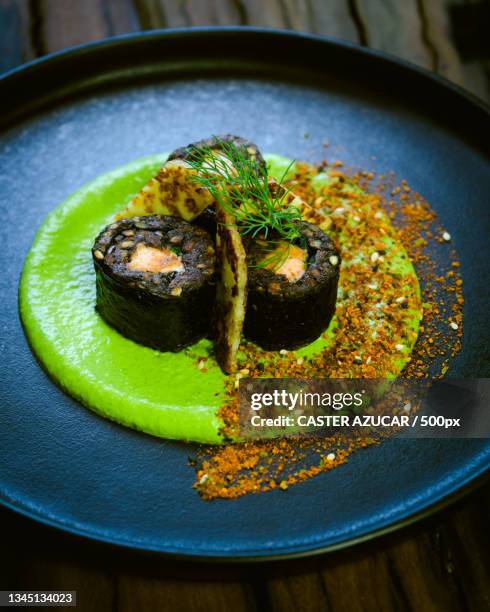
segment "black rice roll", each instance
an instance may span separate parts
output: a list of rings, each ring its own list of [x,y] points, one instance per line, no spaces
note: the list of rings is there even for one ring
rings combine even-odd
[[[293,350],[310,343],[317,339],[328,326],[335,312],[338,282],[341,258],[332,240],[316,226],[306,222],[297,222],[303,239],[295,245],[284,244],[286,257],[274,258],[271,254],[271,243],[259,240],[248,243],[248,295],[247,312],[244,325],[244,333],[247,338],[266,350]]]
[[[252,158],[257,164],[257,171],[264,171],[266,167],[266,163],[259,150],[255,144],[248,140],[236,135],[227,134],[220,136],[215,136],[192,143],[184,147],[178,148],[169,155],[168,161],[176,159],[189,160],[195,151],[207,147],[219,151],[222,147],[222,143],[232,143],[245,157]]]
[[[202,338],[210,331],[214,301],[215,252],[212,239],[205,230],[172,216],[153,215],[123,219],[110,225],[102,231],[95,241],[92,252],[96,276],[96,308],[105,321],[126,337],[138,343],[162,351],[178,351]]]
[[[167,161],[178,159],[185,161],[191,159],[195,151],[207,147],[217,151],[221,150],[224,143],[231,143],[241,152],[244,157],[249,158],[256,162],[257,174],[265,173],[266,167],[266,163],[257,146],[252,142],[239,136],[228,134],[219,136],[215,136],[188,144],[173,151],[169,156]],[[195,224],[203,228],[214,236],[216,233],[216,213],[214,205],[205,209],[194,221]]]

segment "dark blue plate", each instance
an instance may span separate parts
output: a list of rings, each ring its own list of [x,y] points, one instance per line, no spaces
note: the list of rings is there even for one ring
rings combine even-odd
[[[463,349],[451,365],[450,375],[462,377],[488,376],[489,313],[488,198],[490,183],[488,156],[489,111],[454,86],[406,64],[343,43],[297,34],[238,28],[156,32],[119,38],[57,54],[15,71],[0,81],[0,121],[6,129],[0,141],[1,269],[0,495],[3,504],[41,521],[88,537],[132,547],[194,557],[260,558],[299,555],[335,548],[386,531],[432,509],[487,470],[490,462],[489,440],[392,440],[354,455],[346,465],[288,490],[227,501],[203,502],[192,489],[194,474],[187,462],[190,447],[140,434],[101,419],[62,393],[46,376],[29,350],[18,317],[17,292],[20,269],[37,227],[48,212],[87,181],[135,158],[169,149],[214,133],[236,132],[256,141],[262,149],[304,159],[341,158],[350,165],[382,172],[393,170],[430,201],[451,233],[463,263],[465,318]]]

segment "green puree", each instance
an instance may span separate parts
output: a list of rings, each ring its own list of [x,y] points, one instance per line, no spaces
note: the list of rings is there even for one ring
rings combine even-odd
[[[158,155],[133,162],[95,180],[70,197],[50,214],[39,229],[25,263],[20,286],[20,312],[28,338],[34,351],[53,379],[72,396],[102,415],[125,425],[162,437],[216,443],[221,441],[219,432],[222,423],[215,412],[226,400],[224,387],[225,377],[211,356],[212,342],[204,340],[179,353],[162,353],[139,345],[123,337],[104,322],[95,311],[95,277],[91,256],[91,247],[96,236],[146,183],[166,159],[167,155]],[[323,350],[331,340],[331,333],[298,352],[299,356]],[[266,156],[272,168],[271,175],[277,174],[286,161],[276,156]],[[197,368],[199,357],[207,357],[205,372]],[[407,356],[397,361],[393,374],[402,369]],[[405,275],[415,274],[411,264],[405,259]],[[393,244],[394,252],[403,252],[403,246]],[[418,315],[411,324],[418,324]]]

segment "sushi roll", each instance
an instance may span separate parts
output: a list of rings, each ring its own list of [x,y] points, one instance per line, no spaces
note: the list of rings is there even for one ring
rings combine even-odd
[[[218,151],[225,149],[228,144],[245,158],[250,158],[257,162],[257,172],[264,172],[266,167],[266,163],[257,146],[253,143],[239,136],[227,134],[220,136],[216,136],[198,141],[177,149],[170,154],[167,161],[178,160],[186,161],[192,158],[196,150],[201,150],[206,148]]]
[[[257,174],[266,172],[266,163],[257,146],[253,143],[239,136],[232,135],[228,135],[216,136],[192,143],[184,147],[177,149],[169,155],[167,162],[174,163],[177,161],[185,162],[193,157],[194,153],[205,148],[211,149],[218,152],[228,145],[232,145],[232,150],[237,152],[242,155],[244,159],[250,159],[256,162],[256,170]],[[214,202],[195,218],[195,223],[205,229],[213,235],[216,235],[216,212]]]
[[[248,301],[243,333],[247,338],[266,350],[295,349],[315,341],[327,327],[335,311],[337,288],[341,258],[331,239],[319,228],[307,222],[300,221],[298,225],[302,239],[296,244],[289,244],[283,241],[268,241],[257,238],[248,244]]]
[[[178,351],[204,337],[210,331],[214,301],[215,251],[212,239],[204,229],[190,224],[176,217],[155,215],[120,220],[106,227],[96,239],[92,251],[93,260],[96,274],[96,308],[105,321],[126,337],[138,343],[162,351]]]

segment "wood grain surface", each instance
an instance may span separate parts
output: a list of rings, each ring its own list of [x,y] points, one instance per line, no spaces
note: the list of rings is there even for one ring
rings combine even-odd
[[[490,539],[488,532],[490,489],[487,484],[449,508],[404,530],[346,550],[314,558],[256,565],[204,564],[170,561],[157,556],[144,556],[82,540],[34,523],[1,508],[0,513],[1,554],[0,589],[77,589],[79,611],[111,610],[124,612],[160,610],[192,611],[299,610],[354,611],[412,610],[431,611],[490,610]],[[0,71],[5,71],[26,61],[65,47],[123,33],[147,29],[207,25],[255,25],[299,30],[334,36],[391,53],[448,77],[486,101],[490,100],[488,60],[484,58],[462,61],[452,37],[447,0],[0,0]]]

